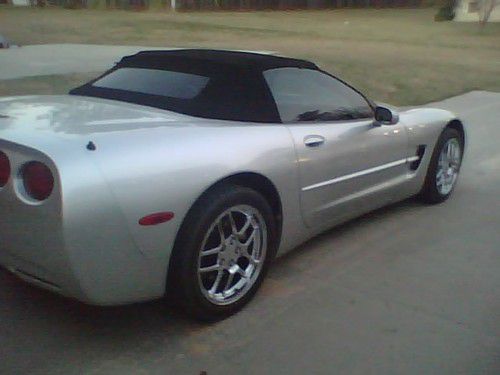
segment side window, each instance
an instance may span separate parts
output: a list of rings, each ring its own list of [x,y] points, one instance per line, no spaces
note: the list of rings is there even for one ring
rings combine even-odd
[[[289,67],[268,70],[264,72],[264,76],[277,105],[282,122],[307,122],[330,121],[360,119],[373,117],[372,109],[364,98],[358,93],[343,83],[326,74],[319,71]]]

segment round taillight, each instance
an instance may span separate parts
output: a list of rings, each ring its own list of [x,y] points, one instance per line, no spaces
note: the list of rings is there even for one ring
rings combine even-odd
[[[22,172],[22,177],[25,190],[28,195],[32,198],[39,201],[47,199],[50,195],[54,186],[54,179],[51,171],[44,163],[33,161],[24,165]]]
[[[11,170],[10,167],[10,163],[8,158],[6,154],[5,153],[0,151],[0,187],[1,187],[5,186],[9,179]]]

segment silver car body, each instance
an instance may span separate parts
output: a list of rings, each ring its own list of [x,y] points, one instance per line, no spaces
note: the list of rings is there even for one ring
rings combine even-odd
[[[394,125],[374,126],[373,120],[292,124],[265,124],[202,119],[154,108],[104,99],[66,95],[0,98],[0,149],[9,156],[13,176],[0,191],[0,264],[27,281],[88,303],[101,305],[122,304],[164,296],[171,252],[178,230],[190,207],[209,187],[231,176],[243,174],[259,175],[272,183],[278,192],[282,210],[282,229],[278,255],[285,253],[316,234],[344,221],[382,206],[414,195],[422,188],[432,151],[443,128],[456,118],[451,112],[435,109],[413,109],[400,113],[400,121]],[[56,179],[53,194],[44,202],[34,202],[25,196],[17,170],[29,160],[40,160],[49,166]],[[175,215],[171,221],[156,226],[140,226],[137,221],[149,213],[172,211]],[[420,145],[426,147],[422,157],[416,155]],[[97,147],[94,151],[85,147],[90,141]],[[318,147],[307,147],[310,142],[324,143]],[[415,162],[420,165],[415,171],[411,167]]]

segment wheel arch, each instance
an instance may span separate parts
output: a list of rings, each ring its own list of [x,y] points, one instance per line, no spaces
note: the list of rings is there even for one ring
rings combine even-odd
[[[281,233],[282,219],[282,204],[280,195],[274,183],[268,178],[261,174],[253,172],[242,172],[227,177],[220,180],[211,186],[207,191],[212,188],[221,184],[230,184],[250,188],[261,194],[269,204],[273,212],[273,213],[279,233]]]
[[[167,274],[166,292],[168,293],[168,289],[172,284],[173,269],[175,262],[178,247],[177,241],[181,232],[190,213],[192,208],[207,194],[219,187],[225,185],[235,185],[250,188],[262,195],[269,204],[273,212],[273,215],[276,221],[277,237],[277,242],[278,246],[281,241],[282,225],[283,220],[282,211],[282,204],[280,195],[274,183],[267,177],[259,173],[253,172],[240,172],[222,178],[215,182],[203,191],[192,204],[185,216],[176,235],[174,249],[171,255],[168,263]]]
[[[454,120],[449,121],[445,127],[446,128],[451,128],[456,130],[461,134],[462,140],[462,147],[464,148],[466,144],[466,133],[465,128],[461,120],[455,118]]]

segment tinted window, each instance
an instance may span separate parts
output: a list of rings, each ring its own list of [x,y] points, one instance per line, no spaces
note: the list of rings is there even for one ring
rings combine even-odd
[[[343,83],[319,71],[296,68],[281,68],[265,71],[264,76],[276,102],[282,122],[329,121],[369,118],[373,116],[373,111],[365,99],[358,93]]]
[[[198,95],[208,83],[209,79],[208,77],[180,72],[164,70],[137,68],[120,68],[101,78],[93,83],[94,87],[123,90],[145,94],[158,95],[181,99],[191,99]]]
[[[260,71],[248,67],[207,62],[202,60],[172,59],[165,61],[150,60],[144,61],[126,60],[123,65],[112,69],[96,80],[71,90],[69,94],[76,95],[97,97],[149,106],[203,118],[252,122],[265,122],[274,123],[280,121],[275,104]]]

